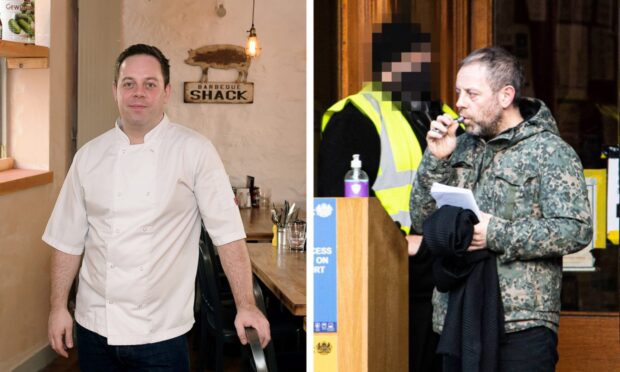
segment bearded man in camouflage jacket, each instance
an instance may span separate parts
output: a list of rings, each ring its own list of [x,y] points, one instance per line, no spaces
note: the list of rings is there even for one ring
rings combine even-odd
[[[456,82],[457,108],[464,121],[466,133],[456,138],[457,123],[445,114],[436,118],[426,136],[428,146],[414,182],[410,205],[414,230],[420,234],[424,220],[437,209],[429,190],[434,182],[471,189],[482,213],[481,221],[475,226],[473,240],[468,250],[488,249],[497,254],[498,276],[505,317],[506,342],[500,343],[500,371],[553,371],[557,360],[557,333],[559,321],[562,268],[562,256],[583,249],[592,239],[591,219],[582,165],[574,150],[561,139],[554,118],[541,100],[519,97],[523,79],[523,70],[516,58],[501,48],[494,47],[475,50],[460,63]],[[441,333],[450,293],[434,292],[433,299],[434,312],[433,321],[434,331]]]

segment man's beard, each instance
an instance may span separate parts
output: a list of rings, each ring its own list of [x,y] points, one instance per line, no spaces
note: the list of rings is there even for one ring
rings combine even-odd
[[[489,105],[488,109],[483,110],[479,116],[481,118],[468,118],[476,124],[467,126],[467,132],[471,134],[487,140],[494,138],[499,132],[500,122],[503,110],[499,104]]]

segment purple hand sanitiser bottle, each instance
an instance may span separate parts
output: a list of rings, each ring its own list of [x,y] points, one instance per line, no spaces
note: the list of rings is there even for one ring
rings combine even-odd
[[[344,191],[345,197],[368,197],[369,193],[369,178],[367,174],[361,169],[362,164],[359,158],[359,154],[354,154],[351,163],[351,170],[346,173],[344,181],[345,185],[345,190]]]

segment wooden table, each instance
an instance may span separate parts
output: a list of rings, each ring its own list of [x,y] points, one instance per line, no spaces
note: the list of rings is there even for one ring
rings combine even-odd
[[[302,316],[306,316],[306,256],[305,252],[286,251],[278,253],[276,248],[269,243],[250,243],[247,244],[254,273],[294,315]]]
[[[240,213],[248,241],[270,242],[273,238],[273,223],[271,219],[271,208],[241,208]],[[304,209],[301,209],[298,215],[300,219],[305,219],[305,214]]]
[[[271,220],[271,215],[270,208],[241,208],[240,212],[244,227],[247,236],[247,240],[252,241],[270,241],[273,237],[273,224]]]

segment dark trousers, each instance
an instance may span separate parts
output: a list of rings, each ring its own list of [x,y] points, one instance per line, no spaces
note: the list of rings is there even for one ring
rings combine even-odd
[[[186,336],[182,335],[169,340],[143,345],[117,346],[108,345],[106,338],[88,330],[76,323],[77,345],[79,363],[81,372],[95,372],[136,371],[185,372],[189,371],[189,359]]]
[[[557,334],[550,329],[542,326],[528,329],[523,331],[508,333],[505,336],[505,342],[500,344],[499,372],[551,372],[555,371],[555,366],[558,360],[557,347]],[[446,365],[443,370],[451,370]]]
[[[432,330],[432,305],[430,299],[426,300],[417,299],[410,302],[409,331],[409,372],[441,372],[442,368],[441,356],[436,353],[437,346],[439,339],[439,335]]]
[[[543,326],[506,334],[506,342],[500,345],[500,372],[546,372],[555,371],[555,367],[558,360],[557,345],[558,341],[556,333],[548,328]]]

